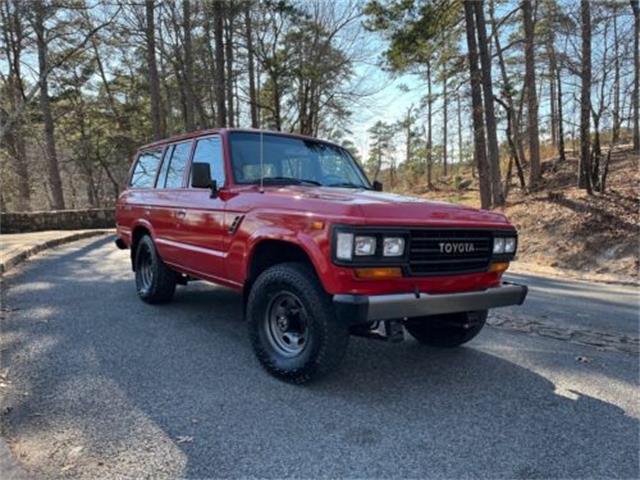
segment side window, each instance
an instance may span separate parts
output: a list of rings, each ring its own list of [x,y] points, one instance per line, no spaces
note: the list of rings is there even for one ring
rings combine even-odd
[[[160,149],[143,152],[139,155],[130,181],[130,187],[135,188],[151,188],[153,187],[156,175],[162,156],[162,150]]]
[[[225,178],[223,155],[221,140],[219,136],[213,136],[215,137],[204,138],[197,141],[192,163],[199,162],[204,163],[208,163],[210,166],[212,180],[216,180],[218,187],[224,186]]]
[[[166,169],[163,165],[162,173],[158,181],[157,188],[165,188],[169,189],[176,188],[181,188],[185,170],[188,163],[189,157],[191,151],[192,141],[176,144],[170,147],[165,159]]]

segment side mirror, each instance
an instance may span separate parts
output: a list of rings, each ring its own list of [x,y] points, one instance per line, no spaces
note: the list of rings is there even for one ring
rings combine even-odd
[[[373,188],[375,191],[382,192],[383,190],[383,184],[377,180],[373,182]]]
[[[210,165],[208,163],[200,162],[196,162],[192,164],[191,171],[191,187],[196,188],[207,188],[211,190],[211,198],[217,197],[217,182],[211,179]]]

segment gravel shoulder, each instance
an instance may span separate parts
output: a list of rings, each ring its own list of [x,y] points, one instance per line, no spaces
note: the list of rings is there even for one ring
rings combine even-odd
[[[1,389],[2,433],[17,460],[34,477],[104,478],[301,477],[457,477],[530,478],[639,477],[640,413],[638,356],[490,326],[467,346],[456,350],[427,349],[410,340],[398,345],[354,338],[341,371],[323,381],[303,388],[282,383],[265,374],[254,359],[244,330],[240,295],[200,282],[179,289],[174,304],[152,307],[137,300],[126,252],[115,250],[110,238],[99,238],[57,248],[21,266],[3,279],[0,354],[7,385]]]

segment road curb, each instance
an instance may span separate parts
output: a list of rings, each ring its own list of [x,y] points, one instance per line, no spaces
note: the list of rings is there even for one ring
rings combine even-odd
[[[112,233],[112,230],[102,230],[92,230],[84,232],[78,232],[53,239],[44,241],[24,250],[17,254],[0,263],[0,274],[3,274],[12,268],[40,252],[60,245],[95,236],[104,235]],[[2,239],[0,235],[0,242]]]

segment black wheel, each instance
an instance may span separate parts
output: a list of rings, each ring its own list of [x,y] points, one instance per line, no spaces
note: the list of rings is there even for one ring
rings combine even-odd
[[[405,322],[405,327],[412,336],[421,343],[432,346],[450,348],[459,346],[473,339],[481,330],[485,324],[488,311],[484,311],[464,312],[460,313],[410,319]]]
[[[177,278],[175,272],[168,267],[166,265],[158,255],[152,240],[147,234],[139,240],[136,251],[135,258],[135,276],[137,292],[140,298],[144,301],[151,304],[171,302],[175,291]]]
[[[306,265],[297,263],[283,263],[270,268],[261,274],[253,285],[247,301],[246,313],[250,338],[255,353],[262,366],[273,375],[281,379],[300,384],[323,375],[337,367],[345,353],[349,338],[348,329],[337,320],[332,301],[323,289],[313,270]]]

